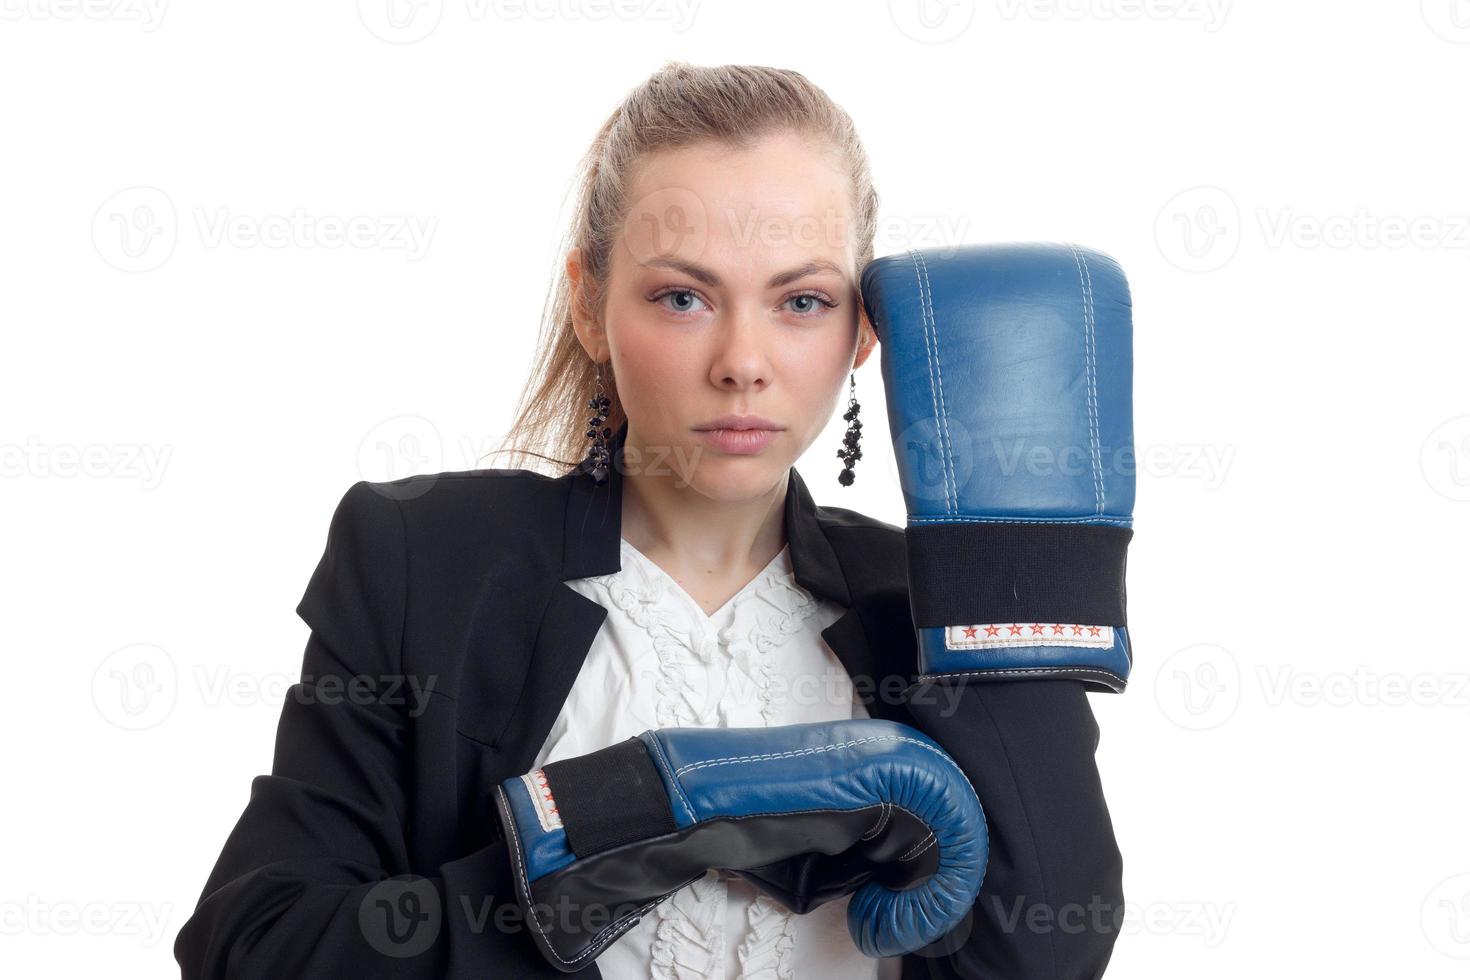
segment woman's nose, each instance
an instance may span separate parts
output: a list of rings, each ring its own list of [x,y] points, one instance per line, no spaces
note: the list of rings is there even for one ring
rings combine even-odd
[[[711,366],[711,381],[719,387],[739,389],[762,386],[769,382],[770,362],[765,346],[771,339],[769,330],[751,313],[737,310],[728,314],[720,326],[720,342]]]

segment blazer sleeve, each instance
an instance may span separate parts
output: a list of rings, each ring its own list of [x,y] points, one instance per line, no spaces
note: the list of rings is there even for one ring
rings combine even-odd
[[[185,980],[209,978],[374,977],[433,978],[485,975],[486,969],[536,963],[533,943],[493,925],[490,896],[514,900],[508,852],[502,839],[419,877],[411,867],[406,844],[406,787],[411,786],[401,652],[406,604],[408,547],[399,503],[366,481],[358,481],[340,499],[331,521],[327,544],[296,611],[310,627],[300,682],[290,688],[278,723],[272,772],[254,778],[248,801],[173,948]]]
[[[941,940],[944,955],[908,954],[902,977],[1025,980],[1093,980],[1104,975],[1123,915],[1122,863],[1094,757],[1100,732],[1081,681],[1047,679],[915,688],[908,704],[917,726],[945,747],[966,773],[984,808],[989,834],[989,862],[972,917]]]

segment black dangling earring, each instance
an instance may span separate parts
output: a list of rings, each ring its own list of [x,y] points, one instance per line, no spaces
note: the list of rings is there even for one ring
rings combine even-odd
[[[840,485],[849,486],[853,484],[855,477],[853,466],[856,461],[862,458],[860,442],[862,423],[858,418],[860,407],[855,394],[855,378],[850,371],[850,383],[849,406],[843,417],[848,423],[843,442],[843,448],[837,451],[837,456],[842,459],[845,465],[838,478]]]
[[[596,393],[587,403],[587,407],[592,410],[593,415],[588,421],[589,427],[584,435],[592,441],[587,458],[595,484],[599,486],[603,485],[606,481],[609,470],[609,451],[607,443],[612,433],[610,428],[605,426],[610,400],[604,391],[602,368],[601,363],[596,363]]]

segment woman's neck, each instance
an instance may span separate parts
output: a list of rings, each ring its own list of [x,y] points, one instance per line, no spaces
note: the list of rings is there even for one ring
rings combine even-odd
[[[623,477],[621,534],[626,540],[680,583],[708,611],[717,610],[775,558],[785,544],[784,507],[790,476],[789,468],[773,488],[756,496],[735,501],[712,499],[673,475],[631,471]]]

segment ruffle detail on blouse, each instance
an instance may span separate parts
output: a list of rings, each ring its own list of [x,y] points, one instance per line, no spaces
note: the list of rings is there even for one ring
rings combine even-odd
[[[650,975],[653,980],[722,980],[726,976],[725,949],[729,881],[744,881],[731,873],[712,869],[656,906],[657,919],[650,947]],[[739,980],[793,980],[794,916],[764,893],[757,891],[745,910],[746,930],[736,949]]]
[[[747,908],[746,915],[748,929],[737,950],[742,980],[792,980],[793,966],[789,956],[795,943],[793,932],[793,914],[782,908],[765,893],[761,893]]]
[[[705,875],[679,890],[654,908],[658,918],[651,946],[650,976],[657,980],[724,980],[726,886],[717,870],[708,870]]]
[[[796,583],[790,574],[767,573],[764,580],[754,593],[764,607],[756,611],[755,625],[738,632],[733,626],[719,630],[719,638],[726,647],[730,659],[732,683],[743,682],[753,688],[753,694],[760,703],[763,722],[768,726],[779,724],[787,696],[775,658],[775,650],[802,627],[804,621],[820,607],[814,596]]]
[[[711,618],[677,582],[624,539],[621,571],[585,579],[596,584],[608,602],[648,635],[658,666],[635,670],[634,685],[652,684],[657,727],[737,727],[781,724],[787,696],[778,650],[822,606],[817,598],[796,582],[787,553],[773,561]],[[745,911],[746,928],[735,950],[742,980],[793,980],[794,916],[768,896],[731,873],[711,870],[662,901],[644,918],[655,922],[650,940],[651,976],[655,980],[721,980],[727,975],[727,914],[731,879],[756,892]],[[759,705],[760,722],[750,720],[752,705]]]
[[[733,624],[717,629],[707,616],[694,617],[698,606],[665,572],[647,567],[649,560],[624,539],[622,572],[593,578],[605,587],[611,602],[648,633],[658,661],[654,715],[659,727],[733,727],[727,712],[755,697],[765,725],[778,724],[785,698],[773,654],[777,647],[801,628],[803,621],[820,607],[814,596],[795,582],[793,571],[776,563],[762,571],[719,611],[720,618]],[[734,625],[751,602],[759,603],[753,624]],[[697,673],[706,683],[696,685],[690,673]],[[661,601],[668,592],[676,602]]]
[[[629,619],[648,633],[658,662],[654,701],[656,722],[659,727],[715,727],[718,719],[718,692],[694,683],[690,673],[711,674],[719,651],[714,635],[671,610],[661,600],[670,584],[644,570],[636,559],[629,559],[625,552],[623,570],[636,569],[632,574],[608,576],[606,580],[610,601],[627,614]]]

